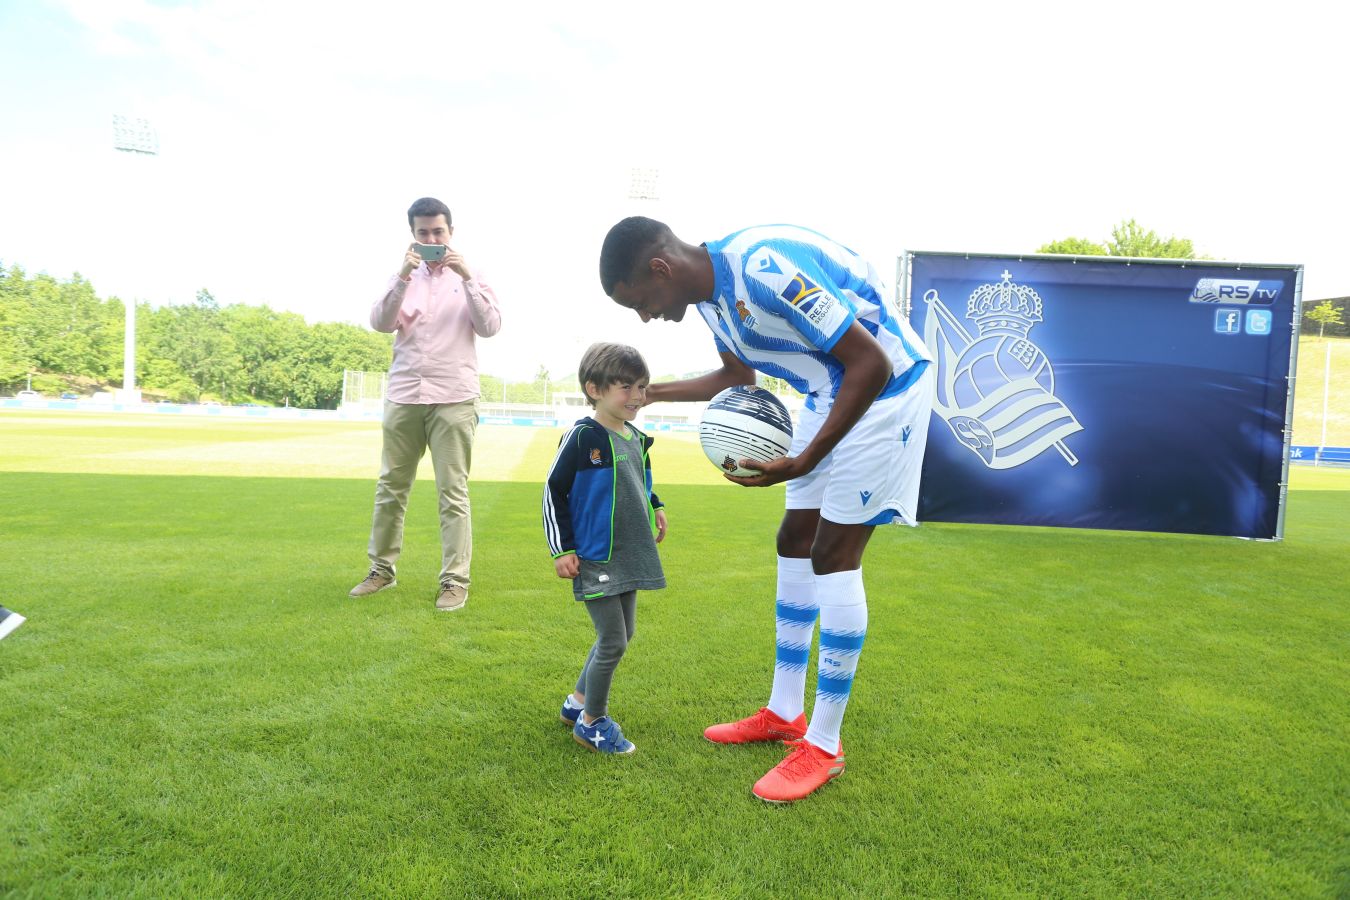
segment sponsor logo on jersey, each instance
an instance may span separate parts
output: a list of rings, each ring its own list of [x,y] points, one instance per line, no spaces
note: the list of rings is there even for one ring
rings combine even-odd
[[[789,283],[779,294],[781,298],[804,314],[808,313],[815,304],[823,295],[823,290],[803,274],[798,271]]]
[[[825,323],[832,313],[836,306],[836,301],[834,297],[822,291],[817,296],[800,307],[806,314],[807,319],[814,325],[819,327]]]
[[[782,274],[782,270],[771,255],[766,255],[759,260],[757,271],[762,273],[775,274]]]

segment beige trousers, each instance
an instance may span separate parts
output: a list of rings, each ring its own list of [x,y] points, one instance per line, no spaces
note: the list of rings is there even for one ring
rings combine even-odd
[[[450,404],[401,404],[385,401],[381,470],[376,489],[373,521],[368,553],[372,567],[392,576],[401,551],[405,510],[419,462],[429,446],[439,499],[442,548],[441,584],[469,587],[472,535],[468,482],[474,437],[478,420],[476,399]]]

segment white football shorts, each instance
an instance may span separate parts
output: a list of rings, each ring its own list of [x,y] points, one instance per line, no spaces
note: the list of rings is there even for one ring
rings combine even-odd
[[[786,509],[820,509],[822,518],[840,524],[916,524],[920,479],[934,392],[935,364],[930,363],[917,382],[901,395],[877,401],[811,473],[786,483]],[[818,403],[816,410],[803,409],[791,443],[790,455],[798,455],[816,435],[829,412],[829,406]]]

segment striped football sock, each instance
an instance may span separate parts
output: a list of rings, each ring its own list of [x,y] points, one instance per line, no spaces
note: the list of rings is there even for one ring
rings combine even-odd
[[[831,753],[835,752],[839,744],[840,730],[865,636],[868,616],[861,569],[815,576],[821,621],[817,694],[806,737],[810,743]]]
[[[816,601],[816,580],[810,559],[780,557],[778,562],[776,616],[776,639],[777,643],[772,692],[767,708],[789,722],[803,713],[805,683],[812,639],[819,607]]]

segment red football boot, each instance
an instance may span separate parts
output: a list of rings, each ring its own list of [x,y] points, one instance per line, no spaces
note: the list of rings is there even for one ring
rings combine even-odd
[[[752,792],[759,799],[773,803],[790,803],[804,798],[842,773],[845,767],[845,758],[840,744],[837,753],[831,754],[804,740],[784,741],[793,749],[786,758],[755,783]]]
[[[751,742],[793,740],[802,738],[807,730],[807,722],[804,712],[791,722],[783,719],[765,707],[752,716],[733,722],[714,725],[705,730],[704,735],[711,742],[725,744],[735,744]]]

